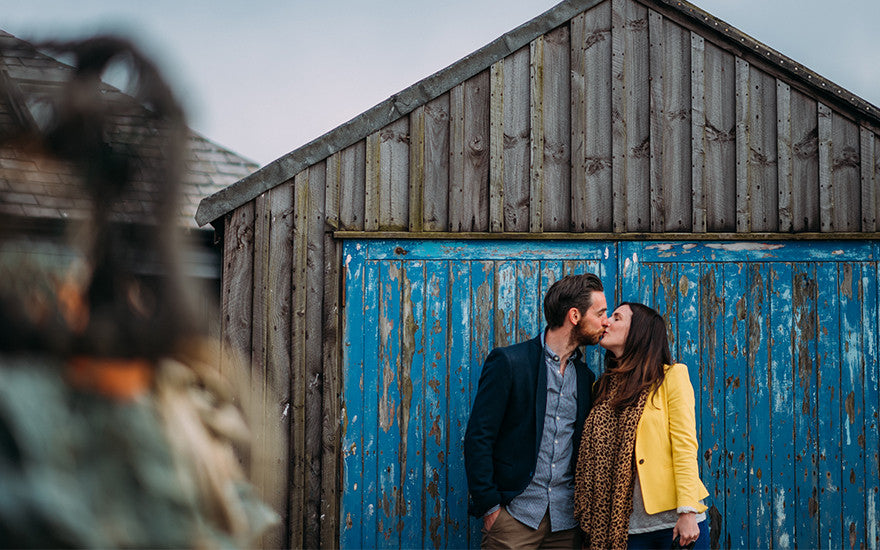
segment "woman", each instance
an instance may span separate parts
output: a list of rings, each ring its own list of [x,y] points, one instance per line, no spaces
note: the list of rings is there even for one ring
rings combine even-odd
[[[624,302],[614,312],[600,344],[605,350],[605,371],[594,386],[594,405],[585,423],[575,476],[575,514],[585,534],[585,546],[595,548],[669,548],[676,545],[708,548],[708,536],[703,499],[709,495],[698,474],[693,391],[685,364],[672,364],[664,320],[656,311],[641,304]]]

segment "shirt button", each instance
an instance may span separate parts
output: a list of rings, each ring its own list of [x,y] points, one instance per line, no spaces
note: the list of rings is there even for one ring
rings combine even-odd
[[[558,440],[554,440],[554,444],[558,444]]]
[[[644,463],[644,459],[640,459],[639,462],[639,464],[643,464]]]

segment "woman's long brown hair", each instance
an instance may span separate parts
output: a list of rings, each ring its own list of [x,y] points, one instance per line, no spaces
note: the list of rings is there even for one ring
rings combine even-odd
[[[604,365],[605,369],[596,384],[594,403],[598,404],[606,399],[611,399],[608,406],[618,410],[636,403],[642,391],[646,388],[654,389],[661,385],[665,375],[664,365],[673,363],[668,342],[666,323],[661,315],[651,308],[639,303],[623,302],[618,307],[628,305],[632,312],[632,316],[628,334],[624,343],[624,348],[620,357],[615,357],[613,353],[606,351]],[[610,383],[613,376],[622,376],[622,383],[614,396],[609,395]]]

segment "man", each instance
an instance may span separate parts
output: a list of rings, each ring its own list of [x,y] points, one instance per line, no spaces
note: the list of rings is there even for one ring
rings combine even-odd
[[[608,324],[606,300],[601,282],[594,274],[567,276],[551,286],[544,299],[544,311],[547,327],[542,334],[529,341],[493,350],[485,360],[465,437],[465,464],[470,495],[469,513],[484,519],[482,548],[562,547],[580,547],[580,533],[573,514],[573,470],[583,424],[591,404],[591,389],[595,377],[582,360],[579,346],[597,344]]]

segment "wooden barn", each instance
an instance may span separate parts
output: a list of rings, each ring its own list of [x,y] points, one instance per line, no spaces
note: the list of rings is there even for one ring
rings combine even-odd
[[[880,192],[880,110],[839,86],[686,2],[678,0],[568,0],[339,127],[201,202],[196,221],[213,224],[223,241],[222,329],[230,347],[250,358],[252,380],[265,409],[257,424],[258,443],[275,458],[258,482],[287,523],[267,544],[294,547],[473,547],[479,545],[479,522],[467,517],[462,437],[482,361],[491,348],[534,336],[542,326],[540,301],[548,285],[564,274],[589,271],[602,276],[610,303],[640,299],[667,316],[674,356],[688,365],[696,393],[701,476],[708,488],[712,547],[879,547],[880,469],[878,458],[878,345],[880,321]],[[260,437],[281,424],[287,439]],[[593,370],[601,370],[599,351],[588,352]]]

